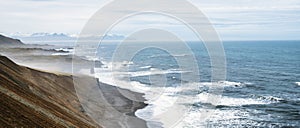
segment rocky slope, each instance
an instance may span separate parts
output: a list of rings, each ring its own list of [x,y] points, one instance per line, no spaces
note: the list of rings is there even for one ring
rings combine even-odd
[[[23,44],[20,40],[7,37],[0,34],[0,45],[23,45]]]
[[[19,66],[4,56],[0,56],[0,106],[0,125],[4,127],[97,127],[97,124],[92,121],[88,116],[84,114],[80,104],[77,98],[73,85],[72,77],[70,76],[53,74],[31,69],[26,67]]]
[[[49,73],[18,65],[6,57],[0,55],[0,126],[3,127],[78,127],[82,128],[87,127],[101,127],[83,112],[85,112],[76,95],[73,83],[73,77],[65,74],[64,75],[60,74]],[[138,109],[147,106],[143,103],[135,102],[129,100],[117,93],[117,88],[102,83],[101,87],[105,87],[103,91],[109,93],[107,97],[116,97],[115,98],[119,101],[125,101],[127,104],[115,107],[118,108],[125,113],[133,114]],[[141,120],[140,122],[145,126],[145,122]],[[90,80],[82,80],[87,82]],[[111,102],[115,100],[112,98]],[[92,77],[87,79],[93,79]],[[113,106],[116,103],[112,103]]]

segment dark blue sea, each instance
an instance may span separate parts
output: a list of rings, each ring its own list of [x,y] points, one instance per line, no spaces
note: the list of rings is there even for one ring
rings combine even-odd
[[[187,42],[193,54],[180,54],[175,56],[163,50],[154,47],[150,47],[137,52],[131,60],[120,62],[112,62],[112,57],[117,47],[115,44],[100,44],[97,56],[104,64],[98,74],[100,81],[112,84],[115,84],[107,77],[111,77],[108,73],[112,67],[120,75],[115,75],[120,82],[115,83],[116,86],[125,87],[130,85],[131,89],[145,93],[148,100],[148,107],[137,112],[136,115],[148,121],[150,127],[167,126],[167,124],[162,118],[165,116],[172,115],[169,110],[180,106],[186,109],[183,115],[179,118],[174,117],[177,127],[282,127],[286,126],[295,127],[300,127],[300,41],[225,41],[223,44],[226,57],[226,80],[217,82],[224,87],[221,94],[222,98],[218,104],[212,104],[204,99],[212,95],[208,93],[211,82],[211,64],[209,55],[203,43],[195,42]],[[188,56],[195,56],[199,69],[199,81],[190,83],[181,79],[181,76],[190,72],[180,68],[176,61],[176,57],[183,58]],[[202,113],[212,108],[208,106],[213,106],[213,112],[208,118],[204,119],[200,118]],[[147,43],[131,44],[133,48],[136,45],[147,45]],[[190,85],[183,88],[179,87],[186,84]],[[175,47],[169,42],[170,47]]]

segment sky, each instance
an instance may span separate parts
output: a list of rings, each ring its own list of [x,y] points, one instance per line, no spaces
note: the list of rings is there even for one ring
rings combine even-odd
[[[198,7],[210,20],[222,40],[300,40],[300,0],[188,0]],[[1,18],[0,23],[0,33],[5,35],[28,34],[40,32],[55,33],[64,33],[72,35],[78,35],[91,16],[108,2],[107,0],[8,0],[0,0],[0,14]],[[116,31],[112,32],[116,34],[121,34],[134,27],[142,26],[146,24],[155,24],[158,26],[163,26],[175,31],[181,31],[180,27],[176,26],[178,24],[173,24],[163,17],[158,17],[148,16],[148,18],[142,16],[135,18],[135,20],[122,23]]]

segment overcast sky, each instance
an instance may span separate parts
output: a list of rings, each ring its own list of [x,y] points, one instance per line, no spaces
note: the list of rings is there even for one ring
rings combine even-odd
[[[210,19],[220,36],[224,40],[300,40],[300,0],[189,0],[194,4]],[[58,33],[79,34],[84,25],[93,14],[108,1],[102,0],[8,0],[0,0],[0,14],[1,18],[0,23],[0,33],[7,35],[12,35],[16,33],[23,33],[27,34],[39,32]],[[152,21],[148,19],[147,21],[140,20],[133,22],[124,23],[123,30],[130,29],[133,25],[153,23],[163,25],[168,25],[168,22],[162,22]],[[116,35],[123,32],[121,29],[120,32],[115,31]]]

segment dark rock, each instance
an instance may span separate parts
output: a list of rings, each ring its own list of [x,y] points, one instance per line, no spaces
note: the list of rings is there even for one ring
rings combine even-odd
[[[24,45],[24,43],[22,43],[19,39],[15,39],[11,38],[1,35],[0,36],[0,45]]]

